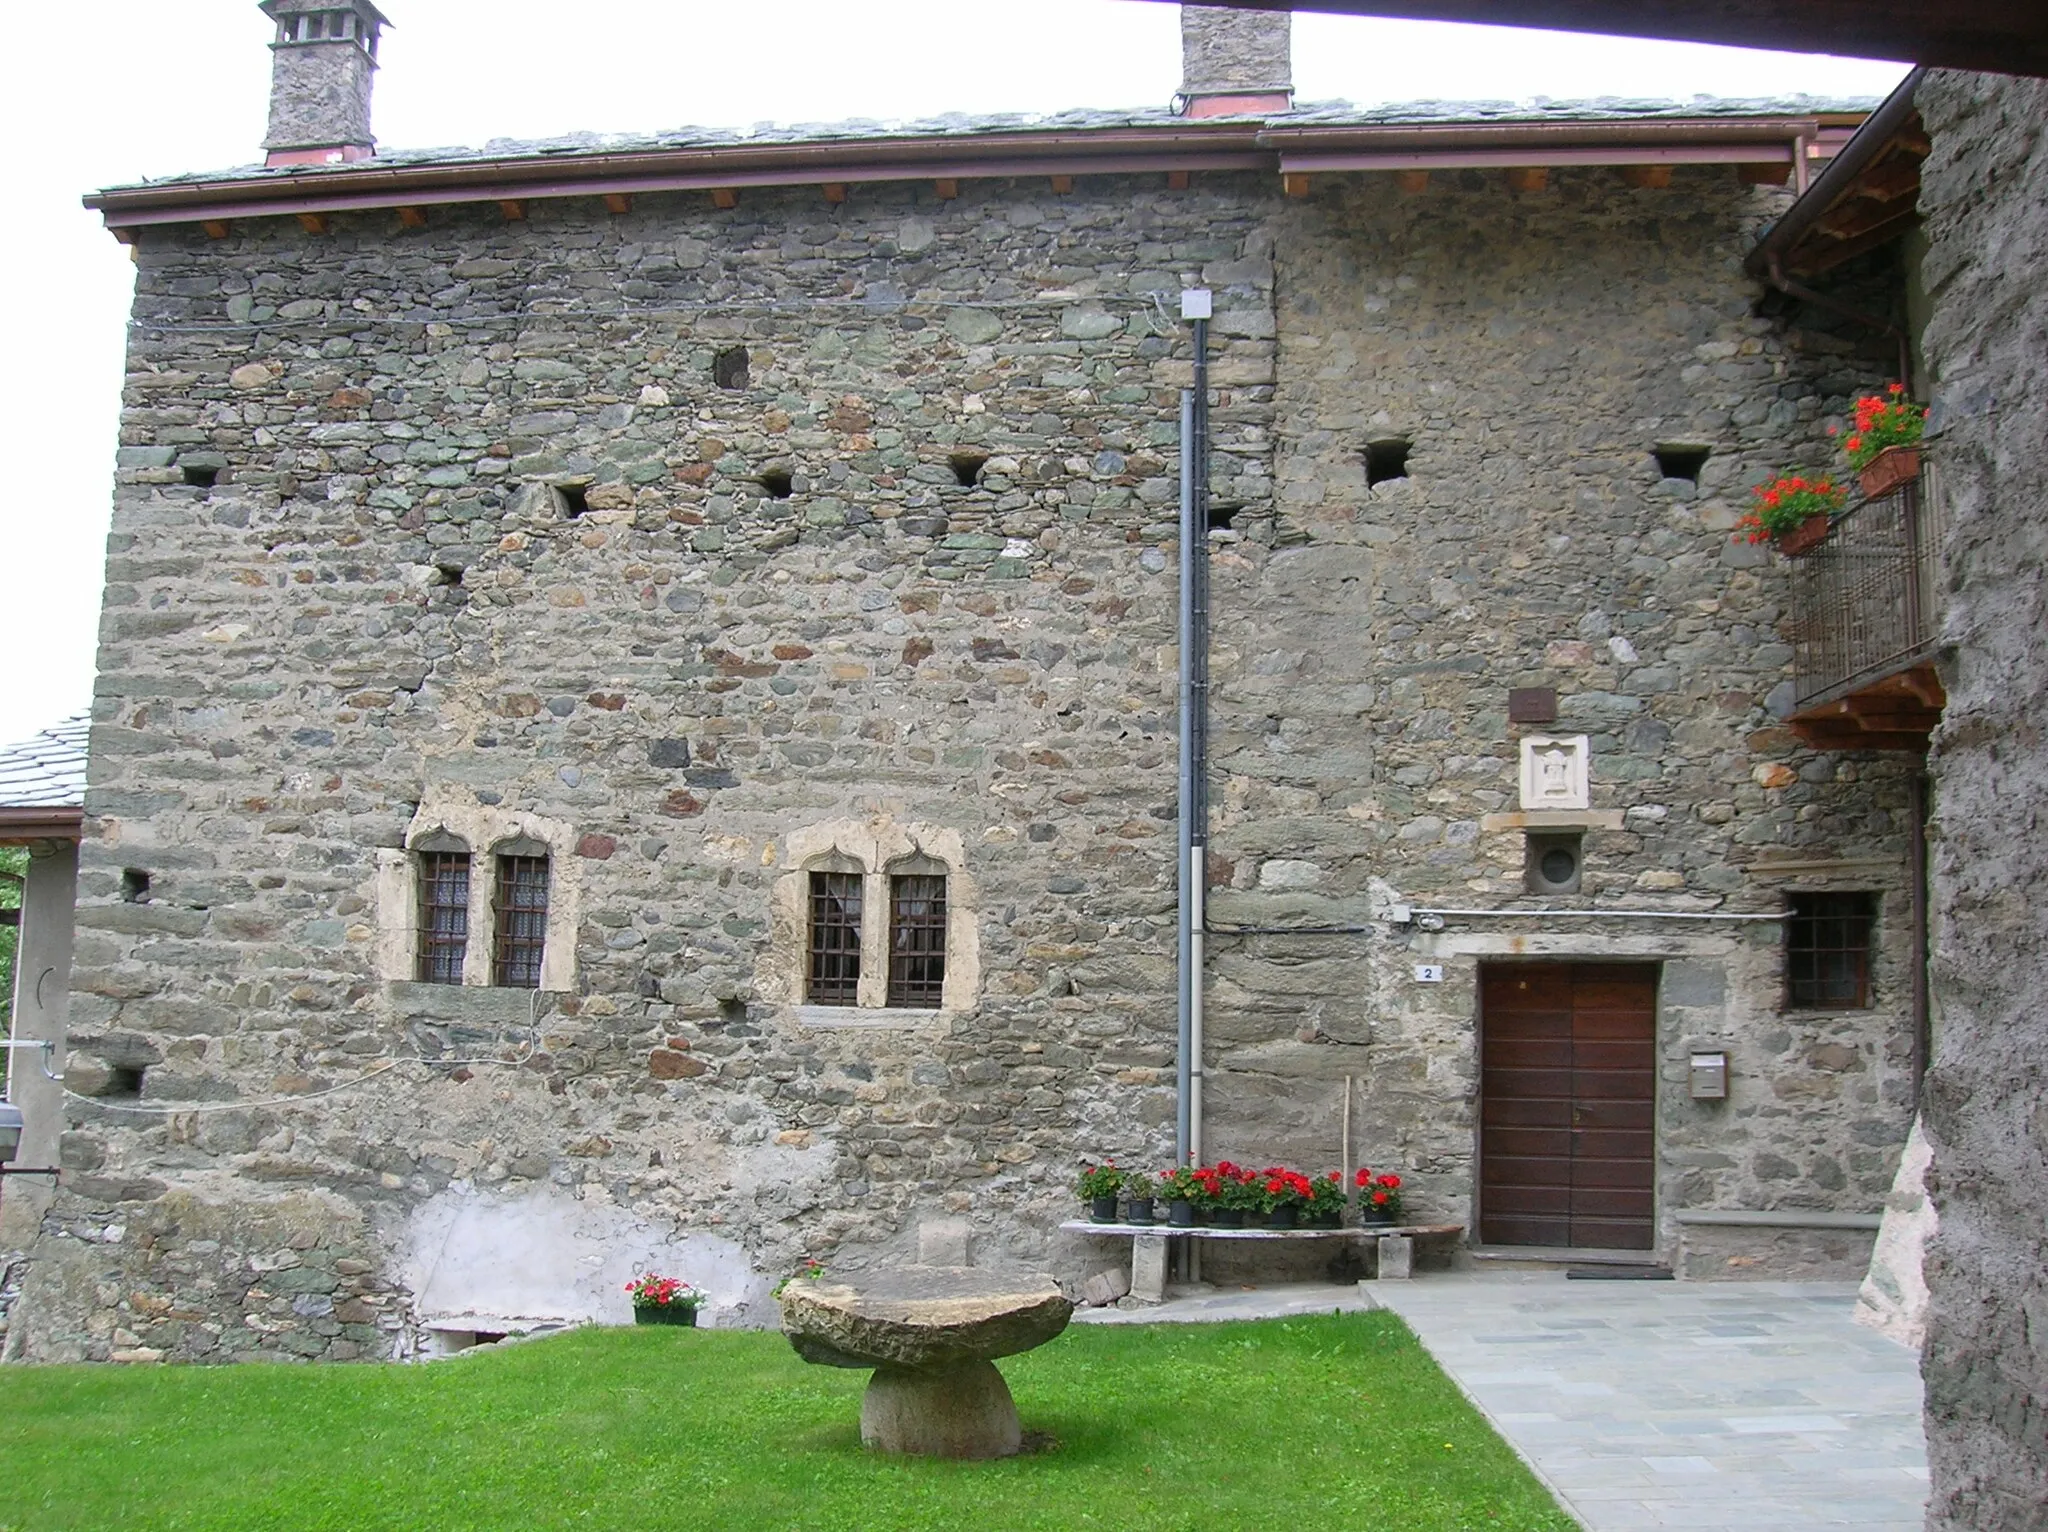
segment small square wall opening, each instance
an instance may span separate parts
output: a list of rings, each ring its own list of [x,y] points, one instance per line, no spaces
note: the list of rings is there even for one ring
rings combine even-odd
[[[561,513],[566,519],[575,519],[587,514],[589,509],[587,497],[589,485],[581,483],[555,485]]]
[[[718,388],[729,391],[744,391],[751,386],[750,355],[745,346],[723,349],[715,355],[713,363],[713,381]]]
[[[1685,480],[1697,485],[1702,471],[1711,454],[1711,447],[1694,444],[1660,444],[1653,451],[1661,478]]]
[[[788,470],[775,469],[765,471],[758,475],[755,481],[770,499],[790,499],[794,492],[794,477]]]
[[[962,487],[972,488],[979,485],[989,455],[984,453],[962,451],[952,454],[948,461],[957,483]]]
[[[123,902],[134,904],[148,903],[151,885],[151,874],[145,870],[131,867],[123,869],[121,876],[121,898]]]
[[[1366,474],[1369,487],[1408,477],[1408,459],[1413,444],[1404,438],[1384,438],[1367,443],[1365,451]]]
[[[139,1100],[144,1092],[145,1070],[140,1066],[114,1064],[109,1066],[106,1081],[96,1094],[100,1097],[133,1100]]]
[[[221,470],[216,466],[187,464],[182,466],[181,470],[184,484],[188,486],[208,490],[215,487]]]
[[[1548,895],[1568,895],[1581,893],[1583,836],[1581,832],[1529,833],[1525,846],[1525,890],[1531,894]]]

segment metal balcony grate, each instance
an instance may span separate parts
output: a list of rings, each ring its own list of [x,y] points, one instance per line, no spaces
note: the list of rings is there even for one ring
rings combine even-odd
[[[1798,560],[1794,576],[1796,683],[1800,709],[1831,701],[1926,660],[1935,648],[1940,629],[1939,582],[1942,498],[1936,466],[1924,461],[1922,474],[1887,495],[1860,503],[1835,522],[1819,546]]]

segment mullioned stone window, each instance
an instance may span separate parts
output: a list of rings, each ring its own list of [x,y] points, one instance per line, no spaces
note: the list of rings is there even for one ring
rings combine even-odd
[[[379,973],[387,982],[560,991],[574,988],[574,940],[581,890],[573,871],[574,834],[569,826],[541,817],[458,803],[423,804],[408,830],[404,847],[379,853]]]
[[[763,999],[794,1007],[799,1022],[825,1026],[899,1026],[973,1007],[979,986],[978,924],[959,831],[882,820],[838,821],[793,832],[786,841],[788,871],[772,890],[773,936],[757,980]]]

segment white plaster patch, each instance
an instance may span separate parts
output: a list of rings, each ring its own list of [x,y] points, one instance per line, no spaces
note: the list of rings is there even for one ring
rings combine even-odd
[[[633,1320],[625,1283],[647,1272],[679,1277],[708,1293],[703,1322],[715,1327],[751,1327],[766,1323],[771,1304],[768,1279],[756,1273],[739,1243],[716,1234],[679,1231],[670,1224],[613,1204],[547,1188],[507,1197],[453,1186],[417,1208],[407,1226],[399,1269],[402,1282],[413,1292],[415,1316],[427,1327],[499,1329],[481,1321],[628,1324]]]

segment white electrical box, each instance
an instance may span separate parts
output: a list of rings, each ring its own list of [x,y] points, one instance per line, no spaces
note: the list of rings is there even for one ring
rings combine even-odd
[[[1207,320],[1213,317],[1213,295],[1210,289],[1187,289],[1181,293],[1181,313],[1184,320]]]
[[[1444,969],[1442,965],[1434,964],[1416,964],[1413,971],[1416,982],[1434,984],[1444,982]]]
[[[1689,1094],[1693,1100],[1724,1100],[1728,1093],[1728,1055],[1724,1052],[1695,1052],[1690,1055],[1689,1068]]]

